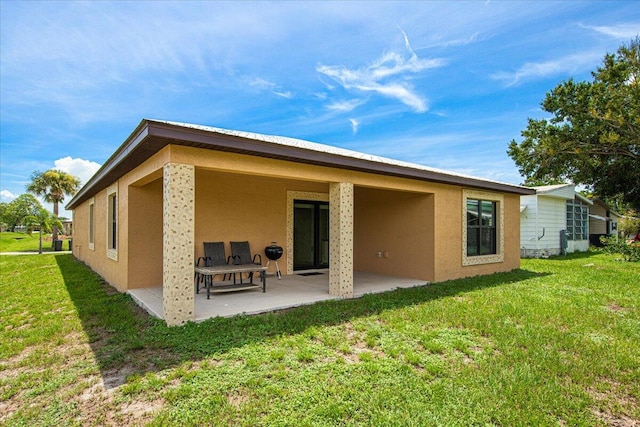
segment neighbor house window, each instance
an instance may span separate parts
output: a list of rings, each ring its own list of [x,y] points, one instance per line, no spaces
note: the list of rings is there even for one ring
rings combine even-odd
[[[588,240],[588,220],[589,210],[588,205],[579,200],[575,199],[567,201],[567,210],[566,214],[567,218],[567,234],[568,240]]]
[[[94,250],[94,242],[95,230],[94,209],[94,200],[91,200],[90,204],[89,205],[89,248],[90,250]]]
[[[463,190],[463,240],[462,245],[463,265],[470,265],[500,262],[504,262],[504,240],[503,236],[504,214],[504,198],[501,194],[472,190]]]
[[[107,214],[107,256],[113,260],[117,260],[118,230],[118,197],[117,188],[108,189],[107,194],[108,207]]]

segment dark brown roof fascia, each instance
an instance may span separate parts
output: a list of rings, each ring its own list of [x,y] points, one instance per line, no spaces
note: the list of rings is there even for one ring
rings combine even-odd
[[[103,166],[68,204],[66,209],[72,209],[108,186],[143,162],[165,146],[171,144],[257,156],[295,162],[421,180],[519,194],[535,194],[535,190],[516,186],[466,177],[378,162],[330,153],[252,139],[234,135],[228,135],[194,128],[153,121],[144,119],[118,150],[107,160]]]
[[[178,127],[168,124],[155,122],[151,124],[149,133],[151,136],[172,139],[171,144],[191,146],[258,156],[309,164],[353,170],[370,173],[387,175],[447,184],[460,185],[476,188],[488,189],[519,194],[535,194],[535,190],[511,185],[454,175],[450,175],[433,171],[378,162],[296,147],[255,140],[238,136],[221,134],[199,129]]]
[[[64,208],[68,210],[74,209],[79,204],[89,199],[102,190],[110,185],[126,173],[117,173],[118,168],[131,154],[136,148],[140,146],[148,135],[148,128],[146,125],[146,120],[143,120],[118,149],[89,180]]]

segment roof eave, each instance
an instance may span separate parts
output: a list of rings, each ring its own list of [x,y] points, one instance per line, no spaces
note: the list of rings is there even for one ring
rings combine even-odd
[[[147,151],[144,155],[132,162],[132,165],[137,166],[147,159],[151,152],[155,153],[163,147],[172,144],[214,150],[225,151],[296,162],[414,179],[524,195],[535,194],[535,190],[525,187],[468,177],[448,174],[430,170],[413,168],[319,151],[315,151],[293,146],[282,145],[238,136],[219,133],[144,119],[119,148],[94,175],[67,205],[65,209],[72,209],[112,183],[103,181],[110,175],[117,180],[131,169],[114,172],[126,160],[145,145],[153,143],[152,151]]]
[[[88,195],[103,179],[133,151],[133,149],[141,144],[148,135],[147,119],[143,119],[120,147],[105,162],[99,169],[79,191],[74,196],[65,207],[66,210],[72,210],[81,202],[93,196],[97,191],[90,195]]]

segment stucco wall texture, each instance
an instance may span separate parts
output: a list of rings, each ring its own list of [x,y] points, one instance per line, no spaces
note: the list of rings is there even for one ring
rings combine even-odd
[[[163,166],[163,317],[169,326],[181,324],[185,320],[192,320],[194,316],[193,268],[192,263],[194,241],[194,211],[195,175],[193,165],[169,163]]]
[[[264,247],[275,241],[290,252],[291,221],[287,217],[292,194],[311,193],[340,206],[333,207],[333,224],[339,224],[340,231],[352,233],[352,252],[347,241],[339,243],[346,250],[332,255],[341,259],[340,266],[352,265],[353,270],[416,278],[434,282],[515,269],[520,266],[519,247],[519,194],[502,193],[504,214],[504,258],[503,262],[462,266],[463,234],[463,187],[458,186],[299,163],[241,154],[169,145],[114,183],[118,189],[118,261],[106,258],[106,228],[107,194],[105,189],[93,196],[95,233],[94,250],[89,250],[89,200],[74,209],[74,254],[119,290],[163,285],[163,247],[167,224],[162,221],[166,215],[163,176],[163,169],[167,164],[187,165],[193,168],[193,239],[190,248],[181,256],[189,255],[191,264],[203,253],[203,241],[224,241],[229,255],[229,241],[249,241],[253,252],[262,254]],[[279,262],[282,272],[291,272],[291,254],[287,252]],[[349,251],[352,255],[352,260],[343,260]]]

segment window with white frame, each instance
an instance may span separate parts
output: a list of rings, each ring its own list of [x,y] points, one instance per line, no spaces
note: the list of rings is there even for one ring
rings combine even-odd
[[[588,235],[589,209],[587,204],[577,199],[568,200],[566,205],[567,233],[568,240],[578,241],[579,240],[587,240],[589,236]]]
[[[118,198],[117,187],[113,187],[107,191],[107,204],[108,208],[107,213],[107,256],[112,259],[117,261],[118,233]]]
[[[88,226],[89,230],[89,247],[90,251],[95,249],[94,243],[95,235],[95,229],[94,206],[94,201],[93,198],[89,204],[89,222]]]

